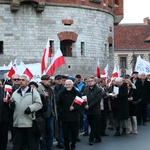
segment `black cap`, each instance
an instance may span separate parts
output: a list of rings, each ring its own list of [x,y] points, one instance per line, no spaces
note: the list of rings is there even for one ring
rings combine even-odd
[[[74,77],[76,78],[82,78],[81,75],[80,76],[79,74]]]
[[[132,75],[133,74],[138,74],[138,72],[137,71],[133,71]]]
[[[43,75],[41,78],[41,80],[49,80],[50,78],[50,76],[48,75]]]
[[[36,82],[32,81],[29,83],[29,86],[33,85],[37,88],[38,88],[38,84]]]
[[[55,78],[55,80],[62,79],[62,76],[60,75],[56,75]]]
[[[130,77],[130,75],[129,74],[125,74],[124,78],[127,79],[131,78]]]
[[[68,76],[64,75],[62,75],[60,76],[64,79],[68,79]]]

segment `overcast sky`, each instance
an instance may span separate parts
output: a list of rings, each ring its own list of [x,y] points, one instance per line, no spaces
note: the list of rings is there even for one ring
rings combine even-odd
[[[150,0],[124,0],[124,19],[120,22],[123,23],[143,23],[143,19],[147,17],[149,17],[150,19]]]

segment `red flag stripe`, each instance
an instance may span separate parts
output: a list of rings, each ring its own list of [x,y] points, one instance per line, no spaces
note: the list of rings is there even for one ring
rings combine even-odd
[[[83,101],[83,99],[77,96],[76,96],[74,100],[74,102],[78,104],[78,105],[82,105]]]
[[[64,58],[60,49],[58,49],[52,60],[52,61],[46,72],[46,74],[51,76],[54,75],[55,70],[64,64],[65,64],[65,62]]]
[[[26,74],[31,80],[33,77],[33,75],[27,67],[23,73],[24,74]]]

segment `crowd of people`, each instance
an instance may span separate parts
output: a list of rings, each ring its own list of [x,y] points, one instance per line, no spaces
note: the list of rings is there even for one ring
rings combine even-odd
[[[106,128],[108,128],[115,131],[113,136],[125,136],[128,134],[138,134],[138,125],[146,125],[146,123],[150,118],[150,76],[143,73],[138,74],[135,70],[130,77],[130,75],[126,75],[122,77],[118,77],[113,79],[107,83],[107,80],[103,78],[99,78],[91,76],[85,79],[79,74],[74,77],[70,77],[63,75],[56,75],[53,79],[47,75],[42,75],[40,84],[31,80],[28,76],[24,74],[22,75],[14,74],[11,80],[0,80],[0,150],[6,150],[8,141],[8,131],[11,130],[11,139],[13,146],[13,150],[53,150],[53,140],[56,139],[58,148],[66,150],[76,150],[76,141],[80,141],[79,133],[82,131],[84,136],[89,136],[88,143],[91,147],[95,143],[100,143],[102,140],[101,136],[108,136]],[[12,87],[12,90],[8,92],[5,85]],[[41,119],[40,126],[38,126],[37,118]],[[36,129],[34,125],[36,121]]]

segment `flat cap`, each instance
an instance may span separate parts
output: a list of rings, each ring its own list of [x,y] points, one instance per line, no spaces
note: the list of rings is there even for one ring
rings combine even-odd
[[[134,70],[132,74],[138,74],[140,72],[135,71]]]
[[[62,75],[56,75],[55,78],[55,80],[62,79]]]
[[[81,75],[79,74],[74,77],[76,78],[81,78]]]
[[[49,80],[50,78],[50,76],[48,75],[43,75],[41,78],[41,80]]]
[[[130,77],[130,75],[129,74],[125,74],[124,78],[127,79],[131,78]]]

